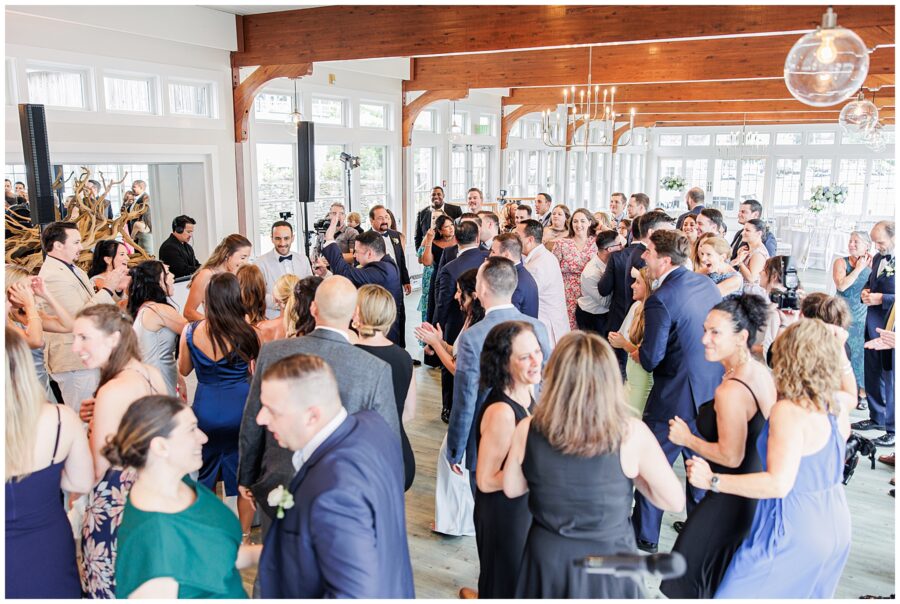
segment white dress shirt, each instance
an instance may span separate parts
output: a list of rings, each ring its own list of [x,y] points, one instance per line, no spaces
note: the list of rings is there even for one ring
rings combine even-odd
[[[539,320],[544,323],[547,328],[550,347],[553,348],[562,337],[571,330],[567,311],[563,279],[559,263],[556,257],[540,243],[528,255],[523,258],[526,268],[533,277],[538,287],[539,299]]]
[[[313,437],[303,448],[295,452],[292,457],[292,464],[296,472],[299,471],[305,462],[306,463],[321,444],[336,431],[347,418],[348,414],[345,408],[341,407],[336,416],[317,433]]]
[[[273,292],[276,281],[282,276],[288,274],[293,274],[301,279],[313,275],[310,263],[303,252],[290,251],[291,260],[279,261],[279,255],[274,249],[256,258],[255,264],[262,270],[266,285],[266,318],[271,319],[277,317],[279,313],[273,296]]]
[[[608,313],[612,295],[604,296],[599,295],[598,284],[608,266],[595,254],[585,266],[582,272],[581,279],[581,285],[582,295],[578,298],[577,303],[579,307],[583,311],[594,315]]]

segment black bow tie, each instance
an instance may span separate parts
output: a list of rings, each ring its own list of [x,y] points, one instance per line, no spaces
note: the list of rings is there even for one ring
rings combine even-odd
[[[389,237],[390,234],[387,232],[383,232],[385,233],[380,233],[382,237],[386,238]]]
[[[292,261],[292,255],[288,255],[286,256],[280,256],[279,258],[279,262],[288,261]]]

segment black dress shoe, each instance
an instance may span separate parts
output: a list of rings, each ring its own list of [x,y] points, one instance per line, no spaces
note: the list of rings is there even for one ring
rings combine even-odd
[[[885,433],[885,434],[877,438],[872,441],[876,446],[889,447],[894,446],[895,442],[895,435],[892,433]]]
[[[421,366],[422,364],[423,363],[419,360],[414,358],[413,361],[413,365],[416,366]]]
[[[883,430],[886,428],[882,425],[878,424],[873,420],[868,419],[860,421],[851,424],[851,428],[855,430]]]
[[[450,414],[451,410],[448,408],[443,408],[441,414],[441,419],[443,423],[448,424],[449,424]]]
[[[865,398],[858,398],[858,403],[856,407],[857,410],[868,410],[867,399]]]
[[[637,545],[638,549],[648,553],[655,554],[658,550],[658,545],[641,539],[637,539]]]
[[[683,521],[676,521],[673,523],[673,527],[676,532],[680,534],[683,530],[685,526],[685,522]]]

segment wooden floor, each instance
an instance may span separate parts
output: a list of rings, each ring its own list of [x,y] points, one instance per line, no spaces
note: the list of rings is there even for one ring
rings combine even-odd
[[[418,397],[416,418],[405,426],[415,454],[417,469],[415,481],[406,497],[407,529],[417,598],[455,598],[461,586],[477,587],[478,559],[474,537],[448,537],[434,533],[429,529],[434,517],[434,497],[436,460],[441,441],[446,433],[446,425],[440,421],[440,371],[423,366],[415,370]],[[850,557],[838,587],[836,598],[856,599],[865,594],[886,595],[895,593],[895,499],[888,496],[889,481],[893,474],[892,469],[878,462],[872,470],[867,459],[861,461],[846,491],[852,518],[852,545]],[[685,514],[667,514],[663,518],[659,547],[660,552],[670,551],[677,536],[671,523],[684,518]],[[421,358],[412,333],[414,312],[409,314],[407,342],[410,353]],[[249,594],[256,569],[242,573]],[[652,597],[662,597],[657,588],[658,581],[647,583],[648,594]],[[868,416],[863,412],[853,411],[853,422]],[[679,460],[676,465],[676,473],[684,480],[683,466]],[[416,308],[410,298],[417,298],[416,293],[407,299],[408,308]],[[253,539],[258,540],[258,530],[254,529]],[[880,449],[879,454],[890,451]]]

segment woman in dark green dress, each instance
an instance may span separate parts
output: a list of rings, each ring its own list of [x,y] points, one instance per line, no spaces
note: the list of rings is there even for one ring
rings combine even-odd
[[[207,488],[187,478],[187,474],[198,470],[202,463],[202,447],[208,437],[198,428],[196,416],[180,399],[155,395],[141,398],[132,404],[124,416],[117,432],[102,452],[112,464],[135,468],[138,474],[129,494],[118,535],[117,579],[116,594],[117,598],[140,597],[163,598],[246,598],[238,568],[248,566],[258,559],[260,546],[241,546],[241,528],[237,517]]]

